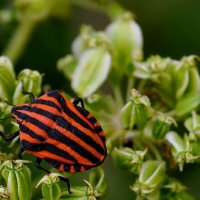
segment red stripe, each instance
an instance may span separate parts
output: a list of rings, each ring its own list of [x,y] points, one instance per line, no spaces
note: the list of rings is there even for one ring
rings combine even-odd
[[[40,119],[40,121],[44,123],[44,124],[52,128],[54,128],[60,132],[64,135],[71,139],[80,145],[84,148],[91,152],[93,155],[97,157],[101,160],[103,159],[103,158],[102,154],[98,153],[94,148],[87,144],[82,140],[76,136],[68,130],[65,129],[57,125],[56,126],[54,125],[55,123],[53,120],[48,118],[43,115],[42,115],[35,113],[23,110],[23,114],[24,113],[36,119]],[[102,145],[103,143],[99,137],[98,136],[98,135],[93,133],[93,137],[92,138],[95,142],[100,141]],[[80,163],[86,165],[88,164],[86,163]],[[104,144],[102,147],[105,148]],[[72,151],[72,150],[70,147],[69,149]],[[31,130],[35,131],[34,129]],[[84,133],[86,134],[85,131]],[[46,138],[49,136],[45,137]],[[66,151],[69,152],[71,151]],[[49,125],[50,123],[50,126]]]
[[[56,147],[61,149],[67,152],[78,160],[80,164],[88,165],[90,166],[94,166],[94,164],[86,158],[83,157],[76,152],[66,145],[62,143],[61,143],[56,140],[49,138],[47,141],[49,144],[56,145]]]
[[[101,154],[92,147],[86,143],[78,137],[71,133],[69,130],[67,131],[61,127],[57,126],[54,128],[56,129],[64,135],[70,139],[74,141],[86,149],[96,157],[100,160],[102,160],[104,156],[101,155],[103,154]],[[85,163],[80,163],[83,164]],[[99,137],[98,138],[99,140]]]
[[[72,161],[56,155],[51,153],[47,151],[40,151],[38,152],[34,151],[26,150],[26,152],[37,156],[38,157],[43,159],[48,158],[50,158],[57,161],[62,162],[60,163],[74,164],[74,162],[72,162]]]
[[[36,134],[41,136],[45,138],[49,137],[48,136],[46,132],[38,127],[39,126],[36,126],[33,124],[29,122],[25,121],[24,122],[23,120],[22,125],[25,124],[28,128],[29,126],[29,129],[34,131]]]
[[[31,143],[38,144],[42,144],[42,142],[34,138],[33,138],[29,135],[21,131],[20,132],[20,140],[22,141],[23,140],[27,141]]]

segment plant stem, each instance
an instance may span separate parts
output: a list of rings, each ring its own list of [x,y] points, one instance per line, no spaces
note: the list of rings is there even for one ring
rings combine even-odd
[[[30,36],[34,29],[38,21],[34,20],[23,20],[17,29],[14,33],[7,46],[3,54],[9,57],[12,61],[14,64],[18,60],[24,49]]]
[[[68,2],[71,6],[72,5],[83,8],[89,10],[94,11],[92,12],[97,12],[105,14],[108,14],[106,8],[106,7],[98,5],[98,4],[89,0],[81,0],[83,1],[77,0],[68,0]]]
[[[133,87],[134,80],[133,79],[133,78],[129,78],[128,80],[126,94],[126,101],[128,101],[130,97],[130,92]]]
[[[123,105],[123,98],[120,90],[119,87],[115,86],[113,86],[113,88],[115,99],[119,108],[121,108]]]
[[[154,145],[152,142],[148,142],[147,145],[147,146],[152,152],[155,156],[155,157],[158,161],[162,161],[163,160],[158,150]]]

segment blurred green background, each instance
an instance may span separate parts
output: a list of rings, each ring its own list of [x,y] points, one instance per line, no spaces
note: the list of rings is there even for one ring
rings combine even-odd
[[[183,56],[193,54],[200,55],[200,0],[170,0],[166,1],[162,0],[122,0],[117,2],[126,9],[134,13],[135,17],[143,32],[144,44],[144,56],[145,58],[153,54],[158,54],[164,57],[168,56],[179,60]],[[39,23],[33,31],[21,55],[15,63],[16,71],[17,72],[24,68],[36,69],[45,74],[44,79],[44,84],[50,84],[52,88],[70,89],[69,83],[66,80],[63,75],[58,72],[56,66],[58,59],[71,52],[71,44],[74,38],[78,35],[81,24],[90,24],[98,30],[104,30],[110,21],[109,17],[104,13],[82,6],[74,6],[67,10],[67,16],[60,18],[51,16]],[[113,161],[108,157],[104,164],[106,176],[109,183],[110,189],[106,199],[111,199],[120,200],[125,199],[130,200],[135,198],[128,186],[134,182],[134,177],[130,174],[120,171],[113,167]],[[196,196],[196,199],[200,199],[200,194],[198,186],[200,182],[200,165],[190,165],[185,168],[183,173],[177,172],[176,176],[178,177],[188,186],[191,193]],[[18,24],[14,19],[11,24],[0,21],[0,53],[3,53]],[[0,6],[1,10],[6,9],[12,9],[12,0],[0,0]],[[101,4],[105,3],[108,1],[101,1]],[[76,175],[77,179],[81,177]]]

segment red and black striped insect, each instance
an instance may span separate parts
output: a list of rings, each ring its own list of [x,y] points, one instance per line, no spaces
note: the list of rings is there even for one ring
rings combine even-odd
[[[28,94],[30,98],[30,103],[18,105],[13,107],[11,112],[13,117],[14,117],[19,125],[19,131],[7,137],[1,132],[0,133],[4,140],[9,141],[19,135],[20,136],[21,148],[18,154],[20,159],[24,151],[36,156],[35,166],[40,169],[44,170],[45,172],[50,173],[48,170],[43,168],[40,164],[44,160],[54,167],[62,171],[73,172],[83,172],[99,165],[104,161],[106,154],[105,138],[104,133],[100,125],[93,115],[86,110],[82,99],[77,98],[72,102],[64,97],[59,91],[52,91],[47,93],[36,99],[34,97],[32,93],[23,91],[24,94]],[[68,190],[70,193],[70,188],[69,179],[61,177],[61,180],[67,182]],[[81,106],[78,105],[80,102]]]

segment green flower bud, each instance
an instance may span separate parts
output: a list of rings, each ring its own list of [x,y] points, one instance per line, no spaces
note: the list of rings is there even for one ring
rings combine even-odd
[[[71,188],[71,190],[72,194],[69,194],[68,191],[63,191],[62,193],[61,200],[96,200],[96,199],[101,197],[104,196],[107,191],[108,187],[106,180],[105,182],[104,171],[100,168],[96,168],[90,173],[89,178],[89,182],[85,180],[85,184],[86,182],[87,186],[79,186]]]
[[[164,138],[165,135],[169,130],[172,124],[177,125],[175,120],[172,117],[164,115],[163,113],[159,112],[155,118],[153,124],[153,131],[152,133],[154,138],[156,139],[160,139]]]
[[[159,189],[162,185],[165,179],[166,174],[166,166],[164,162],[162,161],[157,161],[149,160],[142,164],[142,165],[139,177],[135,184],[132,187],[131,185],[131,190],[133,190],[139,196],[143,197],[147,199],[158,199],[159,195]]]
[[[192,117],[185,120],[184,124],[187,129],[189,132],[189,136],[190,140],[198,140],[199,137],[200,139],[200,116],[195,113],[197,112],[192,112]]]
[[[200,89],[200,76],[199,76],[195,60],[195,56],[191,56],[187,57],[183,57],[179,63],[179,64],[177,67],[176,75],[175,80],[176,99],[180,99],[182,97],[187,94],[194,93],[198,92]]]
[[[142,56],[142,52],[143,40],[141,30],[139,26],[133,19],[131,13],[127,12],[126,12],[115,21],[108,26],[106,30],[106,33],[111,43],[112,47],[114,61],[114,65],[118,67],[118,68],[127,67],[131,63],[133,59],[136,60],[141,60]],[[125,72],[126,71],[128,69],[124,68]]]
[[[1,56],[0,59],[0,97],[2,100],[6,100],[10,102],[11,102],[13,94],[15,87],[15,74],[13,68],[13,66],[11,62],[7,57]]]
[[[37,95],[41,93],[41,88],[42,76],[38,71],[34,71],[29,69],[25,69],[21,71],[18,76],[17,86],[16,87],[13,98],[13,103],[15,104],[24,103],[25,101],[29,101],[28,95],[24,95],[22,92],[22,87],[24,86],[25,91],[30,92],[34,94],[34,96],[39,96]]]
[[[86,49],[91,47],[90,44],[91,42],[90,41],[94,34],[96,33],[91,26],[85,25],[84,24],[81,28],[80,33],[80,35],[76,37],[72,44],[72,50],[73,54],[77,57],[75,58],[80,58],[81,55]]]
[[[97,167],[99,168],[95,168],[89,175],[89,184],[92,186],[93,190],[94,191],[90,191],[91,193],[92,194],[97,198],[105,196],[105,193],[106,195],[108,189],[108,185],[105,179],[104,171],[103,170],[101,167]]]
[[[94,48],[86,50],[81,56],[78,65],[75,70],[73,75],[72,82],[72,88],[73,88],[75,92],[77,92],[79,96],[83,97],[87,97],[97,90],[100,87],[107,77],[111,64],[111,57],[107,50],[106,49],[101,47],[96,47],[98,48]]]
[[[198,67],[196,62],[197,58],[199,61],[199,57],[191,55],[192,56],[184,57],[181,59],[181,63],[183,67],[187,67],[188,68],[189,80],[188,86],[187,89],[187,94],[192,93],[196,93],[200,91],[200,76],[198,71]]]
[[[143,129],[145,126],[147,122],[149,113],[151,112],[150,102],[147,96],[146,96],[139,94],[139,92],[134,89],[130,92],[132,93],[132,97],[131,97],[129,102],[122,108],[121,113],[121,121],[123,128],[128,129],[132,129],[134,126],[135,124],[138,128],[139,129]]]
[[[77,60],[72,55],[68,55],[60,59],[59,60],[57,64],[57,67],[59,71],[63,72],[66,78],[71,79],[72,79],[72,75],[74,71],[76,66],[77,66]]]
[[[22,163],[27,163],[27,161],[17,160],[15,161],[6,161],[6,162],[2,164],[1,168],[3,168],[2,171],[2,175],[5,180],[7,184],[7,189],[11,200],[30,200],[31,198],[31,173],[28,167]]]
[[[7,189],[0,185],[0,199],[3,200],[9,200],[10,199]]]
[[[144,156],[146,155],[147,151],[147,149],[143,150],[144,151],[137,150],[133,150],[129,148],[120,149],[114,148],[113,152],[112,150],[112,155],[113,159],[115,162],[116,166],[123,170],[127,170],[131,172],[138,172],[140,168],[142,163],[143,163]]]
[[[57,173],[52,173],[48,175],[46,175],[40,180],[36,186],[37,188],[42,182],[42,194],[45,200],[60,200],[61,194],[61,190],[59,184],[59,176],[63,176],[61,174]]]
[[[176,105],[175,110],[176,115],[180,117],[181,116],[183,116],[189,113],[193,110],[198,106],[200,105],[200,94],[198,93],[193,93],[191,94],[190,94],[179,100]]]
[[[183,167],[185,163],[193,163],[200,158],[200,156],[199,155],[195,155],[192,151],[192,148],[189,139],[190,138],[186,135],[185,134],[183,139],[175,132],[168,132],[166,136],[166,139],[172,147],[172,153],[176,162],[178,163],[180,171],[183,171]]]

